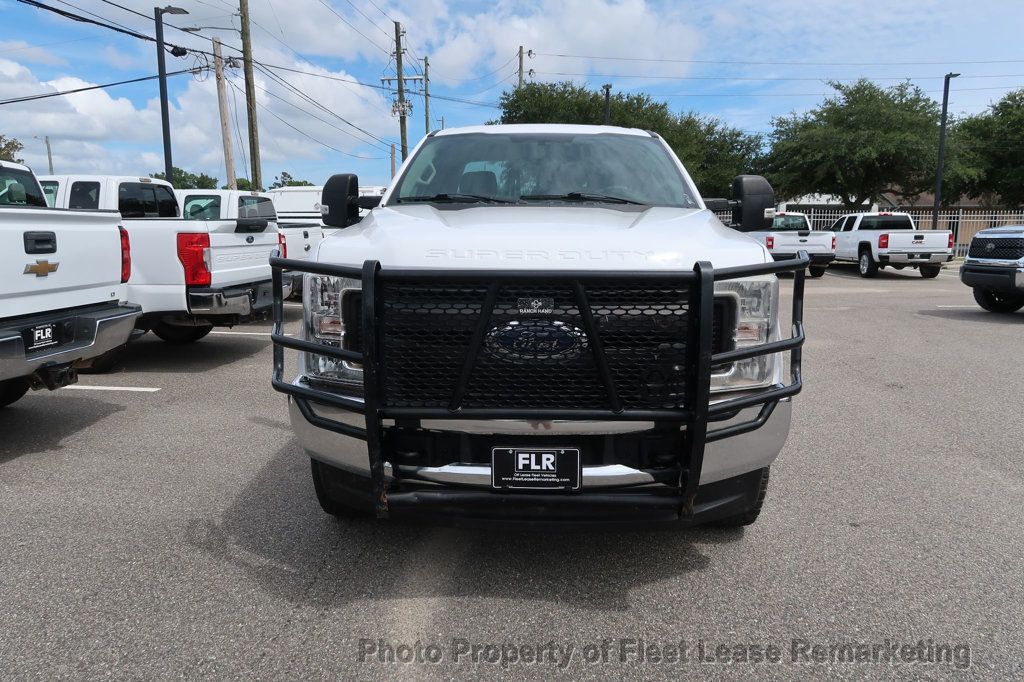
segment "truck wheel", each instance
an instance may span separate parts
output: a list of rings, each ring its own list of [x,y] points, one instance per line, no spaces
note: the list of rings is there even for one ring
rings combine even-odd
[[[213,329],[212,325],[202,326],[181,326],[168,324],[162,321],[157,321],[152,328],[153,333],[165,342],[176,345],[182,345],[195,342],[206,336]]]
[[[335,468],[311,458],[311,472],[316,496],[321,509],[327,514],[337,517],[357,516],[359,512],[352,507],[338,500],[332,492],[331,479],[337,476],[338,472]]]
[[[941,265],[935,264],[937,265],[922,265],[919,267],[920,273],[922,277],[928,279],[937,277],[941,270]]]
[[[859,272],[862,277],[867,278],[872,278],[876,276],[879,268],[878,264],[874,260],[869,250],[862,250],[860,253],[858,262]]]
[[[818,278],[822,277],[826,273],[827,266],[812,266],[814,265],[808,267],[808,271],[811,277]]]
[[[753,524],[758,518],[764,502],[768,485],[770,467],[766,467],[760,470],[761,475],[755,502],[749,509],[742,513],[715,521],[711,525],[722,528],[737,528]]]
[[[1002,313],[1006,314],[1015,312],[1024,306],[1024,295],[1016,295],[990,291],[974,288],[973,292],[976,302],[985,310],[996,313]]]
[[[15,402],[25,395],[30,386],[29,382],[27,378],[22,377],[3,381],[0,381],[0,409]]]

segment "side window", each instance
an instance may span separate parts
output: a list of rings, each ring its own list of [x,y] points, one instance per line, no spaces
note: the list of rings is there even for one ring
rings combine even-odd
[[[842,230],[842,227],[846,219],[842,217],[837,220],[830,226],[829,230],[834,232],[838,232]]]
[[[842,231],[852,231],[857,219],[857,216],[849,216],[846,220],[845,224]]]
[[[265,218],[269,220],[276,220],[277,217],[272,200],[266,197],[248,196],[240,196],[238,203],[238,214],[239,218]]]
[[[221,216],[221,197],[214,195],[187,195],[183,203],[182,212],[183,219],[190,220],[219,220]]]
[[[68,204],[68,209],[98,209],[99,205],[100,183],[92,181],[77,181],[71,184],[69,195]]]
[[[57,195],[59,188],[59,183],[56,181],[42,181],[41,184],[44,194],[46,200],[47,206],[52,207],[55,205]]]
[[[143,202],[142,187],[142,183],[120,183],[118,190],[118,204],[119,210],[123,218],[141,218],[146,216],[145,209]]]
[[[167,187],[163,185],[153,185],[153,189],[156,205],[156,213],[159,217],[172,218],[178,217],[178,208],[176,199],[172,191]]]

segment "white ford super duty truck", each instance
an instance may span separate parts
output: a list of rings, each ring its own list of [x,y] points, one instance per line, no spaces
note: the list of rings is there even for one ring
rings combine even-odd
[[[48,208],[40,185],[27,167],[0,160],[0,408],[20,399],[29,388],[56,389],[77,381],[77,369],[90,365],[92,360],[126,343],[139,314],[139,307],[125,303],[126,283],[132,268],[130,241],[117,212],[71,211]]]
[[[757,241],[724,226],[706,206],[682,164],[659,135],[636,129],[559,125],[496,125],[438,131],[421,141],[383,197],[360,197],[355,175],[335,175],[323,189],[324,220],[339,231],[324,240],[310,262],[271,258],[275,281],[274,388],[289,395],[291,424],[311,461],[314,487],[322,508],[333,515],[360,507],[383,516],[435,517],[482,523],[599,525],[715,522],[733,526],[754,522],[765,498],[769,467],[781,451],[789,430],[791,397],[799,391],[805,254],[778,263]],[[733,223],[748,231],[769,226],[775,195],[762,177],[741,175],[734,182]],[[304,320],[299,337],[283,334],[282,271],[304,271]],[[792,308],[782,312],[779,272],[794,272]],[[298,376],[285,377],[285,351],[300,350]]]
[[[836,260],[856,262],[861,276],[867,278],[874,277],[880,268],[889,267],[901,270],[907,267],[918,268],[923,278],[935,278],[939,273],[943,264],[953,259],[953,235],[951,231],[928,230],[917,230],[910,215],[906,213],[876,212],[850,214],[839,219],[830,228],[836,235]]]
[[[214,326],[229,326],[269,314],[272,297],[268,256],[281,245],[276,225],[268,217],[248,216],[245,208],[234,218],[205,219],[182,214],[172,186],[163,180],[142,177],[82,176],[42,176],[39,180],[58,208],[119,211],[133,248],[133,270],[128,285],[128,300],[141,305],[143,312],[137,323],[138,330],[151,331],[169,343],[191,343],[207,335]],[[225,202],[225,195],[210,190],[209,196]]]
[[[806,214],[795,212],[776,212],[769,230],[757,230],[748,234],[764,245],[776,260],[792,259],[798,251],[806,251],[812,261],[807,270],[812,277],[820,277],[824,275],[830,262],[835,259],[836,237],[832,231],[814,231]]]

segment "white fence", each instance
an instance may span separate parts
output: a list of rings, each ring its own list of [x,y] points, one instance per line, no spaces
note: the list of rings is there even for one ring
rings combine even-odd
[[[911,215],[918,229],[923,230],[938,229],[952,231],[956,238],[956,253],[960,256],[966,255],[971,240],[976,232],[983,229],[1005,225],[1024,224],[1024,210],[1012,210],[994,211],[972,208],[943,210],[939,212],[937,225],[933,225],[931,209],[912,209],[901,210]],[[806,213],[814,230],[828,230],[840,218],[852,212],[841,208],[803,208],[789,207],[795,212]],[[731,218],[730,212],[716,212],[727,225]]]

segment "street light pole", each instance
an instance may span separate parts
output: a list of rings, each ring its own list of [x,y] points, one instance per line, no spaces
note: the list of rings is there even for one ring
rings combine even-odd
[[[171,6],[161,8],[159,7],[154,8],[154,16],[156,31],[156,41],[158,56],[158,67],[163,143],[164,153],[165,179],[173,184],[173,168],[171,146],[169,118],[169,110],[166,75],[165,54],[162,14],[187,14],[186,10]]]
[[[947,73],[944,78],[944,85],[940,124],[938,154],[932,218],[932,229],[938,229],[938,219],[940,207],[944,166],[945,142],[948,103],[950,80],[961,75],[957,73]]]

